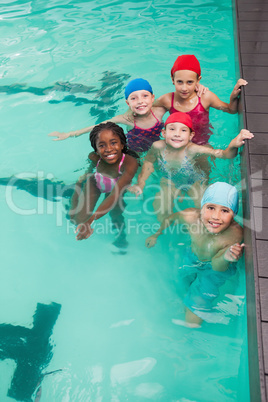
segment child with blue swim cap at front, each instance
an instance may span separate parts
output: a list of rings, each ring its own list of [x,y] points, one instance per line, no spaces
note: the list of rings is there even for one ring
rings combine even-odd
[[[191,283],[188,289],[184,302],[186,309],[185,321],[186,326],[197,327],[201,324],[207,313],[212,311],[212,304],[219,294],[219,289],[225,282],[229,278],[236,273],[236,263],[242,255],[244,244],[241,244],[243,237],[243,228],[233,219],[238,212],[239,198],[238,193],[235,187],[225,182],[216,182],[208,187],[205,192],[201,201],[201,209],[195,208],[189,208],[171,215],[162,223],[158,231],[153,235],[146,239],[146,245],[149,249],[155,245],[158,237],[162,232],[172,224],[184,224],[188,231],[191,239],[191,246],[185,250],[183,263],[180,268],[180,272],[185,271],[185,276],[190,276],[194,275],[195,279]]]

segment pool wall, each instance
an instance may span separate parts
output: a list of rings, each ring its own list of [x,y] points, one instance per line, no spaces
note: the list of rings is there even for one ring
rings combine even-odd
[[[255,402],[262,401],[267,401],[266,392],[265,366],[264,359],[264,350],[262,329],[261,306],[259,279],[258,260],[256,238],[256,218],[254,215],[254,203],[252,189],[252,173],[250,163],[250,144],[246,142],[241,155],[242,200],[244,215],[244,240],[246,245],[245,250],[246,287],[247,297],[247,316],[248,338],[249,375],[250,389],[250,399]],[[241,38],[243,35],[240,22],[240,16],[239,12],[241,12],[239,0],[233,0],[234,8],[234,26],[237,30],[236,41],[236,61],[238,78],[242,77],[248,80],[250,86],[250,77],[243,75],[241,48]],[[243,88],[241,95],[239,108],[240,120],[240,127],[256,132],[254,129],[248,126],[247,117],[246,96]]]

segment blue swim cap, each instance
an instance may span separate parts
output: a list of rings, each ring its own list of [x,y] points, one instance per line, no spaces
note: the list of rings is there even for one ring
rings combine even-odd
[[[238,193],[235,187],[225,182],[216,182],[208,187],[205,192],[202,198],[201,203],[201,208],[208,203],[220,205],[230,208],[234,213],[236,215],[238,211],[239,199]]]
[[[145,90],[153,94],[153,91],[151,86],[147,80],[140,78],[136,78],[138,79],[134,79],[128,83],[125,89],[125,98],[127,99],[131,93],[140,90]]]

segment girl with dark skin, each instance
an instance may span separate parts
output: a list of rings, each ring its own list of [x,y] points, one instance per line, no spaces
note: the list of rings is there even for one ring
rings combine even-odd
[[[84,176],[78,180],[71,203],[70,219],[77,225],[76,234],[77,240],[81,240],[86,239],[92,235],[93,231],[91,226],[94,221],[97,220],[109,212],[114,226],[122,236],[125,227],[123,215],[124,205],[123,196],[138,168],[137,154],[127,148],[126,137],[122,128],[112,122],[108,122],[97,125],[90,133],[90,140],[94,151],[89,154],[90,167]],[[105,198],[95,211],[95,207],[101,193],[105,193]]]

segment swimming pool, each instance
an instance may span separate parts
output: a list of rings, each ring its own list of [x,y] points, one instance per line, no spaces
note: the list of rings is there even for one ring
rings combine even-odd
[[[113,240],[108,220],[102,219],[99,232],[86,241],[76,243],[61,197],[56,203],[52,193],[42,198],[42,186],[36,194],[36,188],[23,180],[19,190],[15,185],[0,186],[2,211],[1,252],[2,279],[1,284],[1,320],[0,401],[35,399],[41,376],[42,382],[42,401],[143,401],[147,400],[176,401],[249,401],[248,385],[245,283],[242,263],[239,275],[221,289],[221,296],[211,323],[204,323],[201,329],[195,330],[175,325],[174,320],[183,318],[183,306],[177,276],[178,259],[183,251],[184,236],[165,236],[154,249],[146,250],[144,243],[156,221],[153,214],[144,214],[144,201],[151,212],[152,191],[148,191],[145,200],[135,200],[129,196],[127,209],[129,246],[126,254],[114,254],[110,246]],[[84,127],[125,110],[123,88],[128,80],[140,76],[149,80],[157,97],[173,89],[169,74],[171,65],[179,53],[194,53],[201,62],[203,83],[225,100],[236,82],[231,1],[193,2],[162,1],[109,2],[53,0],[48,3],[38,0],[34,2],[10,1],[2,5],[1,33],[3,53],[1,60],[1,178],[21,174],[21,180],[38,175],[39,179],[60,180],[70,184],[80,175],[86,165],[87,155],[90,149],[87,136],[54,143],[46,134],[55,130],[64,131]],[[214,132],[210,142],[215,146],[224,146],[237,134],[239,123],[237,117],[215,111],[210,114]],[[219,161],[211,176],[239,183],[239,157],[234,163]]]

